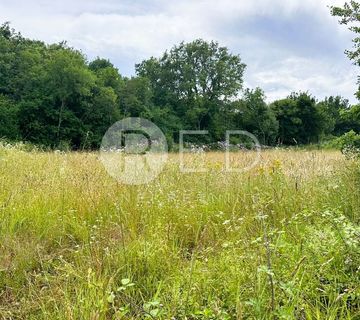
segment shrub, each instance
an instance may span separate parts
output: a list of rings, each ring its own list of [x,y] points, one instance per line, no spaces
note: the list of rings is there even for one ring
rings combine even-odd
[[[352,130],[337,138],[334,142],[334,146],[338,147],[347,158],[356,158],[360,157],[360,134],[358,134]]]

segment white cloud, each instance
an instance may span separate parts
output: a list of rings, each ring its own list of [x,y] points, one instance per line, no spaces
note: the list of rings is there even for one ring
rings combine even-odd
[[[276,63],[264,70],[252,73],[247,81],[250,86],[257,86],[253,84],[259,84],[266,92],[268,101],[273,101],[277,99],[284,98],[292,92],[299,91],[307,91],[320,99],[333,95],[343,95],[348,98],[352,98],[353,94],[357,88],[356,84],[357,76],[355,71],[350,63],[341,67],[329,64],[328,62],[320,62],[317,60],[308,59],[297,57],[292,57]]]
[[[182,40],[189,41],[196,38],[213,39],[218,40],[221,44],[229,46],[234,53],[240,53],[248,67],[245,80],[251,87],[258,86],[263,87],[270,99],[288,94],[287,90],[308,90],[319,96],[339,93],[354,101],[352,94],[356,89],[356,69],[349,64],[342,50],[350,46],[350,34],[344,26],[339,26],[335,18],[330,16],[328,5],[341,4],[343,0],[286,0],[259,0],[255,1],[241,0],[181,0],[177,1],[153,0],[108,0],[48,1],[2,0],[0,4],[0,21],[11,21],[14,27],[26,36],[50,42],[57,42],[65,39],[73,46],[81,49],[91,58],[97,56],[108,57],[119,67],[120,71],[128,75],[134,73],[134,64],[152,55],[157,55]],[[314,26],[309,25],[304,31],[298,30],[292,40],[290,32],[279,38],[275,29],[272,34],[271,25],[266,25],[266,18],[284,22],[285,27],[292,24],[301,15],[310,18],[309,24],[316,22],[323,27],[319,30]],[[318,39],[323,39],[324,44],[329,44],[329,48],[322,49],[316,57],[312,55],[316,48]],[[310,30],[311,34],[301,36],[313,40],[306,43],[296,43],[298,35]],[[264,30],[268,27],[270,32],[264,34]]]

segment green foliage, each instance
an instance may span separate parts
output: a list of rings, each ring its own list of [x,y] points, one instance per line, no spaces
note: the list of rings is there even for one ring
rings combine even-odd
[[[17,105],[9,98],[5,96],[0,94],[0,139],[5,137],[11,140],[17,140],[18,136],[17,117],[18,111]]]
[[[360,34],[360,29],[358,25],[360,21],[360,4],[356,1],[352,0],[345,3],[343,7],[339,7],[331,6],[331,14],[334,16],[339,17],[340,24],[350,25],[349,29],[357,35]],[[360,65],[360,42],[359,44],[360,37],[356,36],[353,41],[354,47],[353,51],[346,51],[346,52],[350,59],[354,61],[355,64]]]
[[[334,16],[339,17],[339,24],[349,25],[349,30],[355,34],[355,38],[353,40],[353,50],[346,50],[346,53],[349,59],[353,61],[355,65],[360,66],[360,24],[359,26],[360,20],[360,5],[356,0],[351,0],[346,2],[343,7],[339,7],[333,6],[331,8],[331,14]],[[360,99],[360,89],[356,94],[358,99]],[[357,84],[360,84],[359,80]]]
[[[154,105],[162,107],[168,107],[173,110],[173,118],[181,119],[181,123],[174,126],[180,126],[184,129],[210,129],[212,137],[216,136],[217,127],[218,123],[214,123],[225,109],[228,108],[230,99],[238,95],[242,87],[245,66],[239,56],[231,54],[226,47],[220,47],[217,42],[208,42],[200,39],[189,43],[183,43],[172,48],[169,52],[165,52],[159,59],[152,58],[144,61],[136,66],[138,75],[149,79],[154,96],[152,100]]]
[[[298,144],[307,144],[317,142],[319,141],[319,137],[322,131],[322,126],[323,122],[319,111],[316,105],[315,99],[307,93],[303,93],[294,93],[286,99],[276,101],[271,104],[271,108],[274,112],[279,122],[279,142],[282,144],[287,144],[291,145]]]
[[[331,135],[341,135],[347,131],[347,124],[344,118],[344,114],[351,109],[348,101],[339,96],[334,97],[330,96],[332,97],[327,98],[323,101],[319,102],[317,106],[322,120],[322,125],[323,132],[322,132],[324,136]]]
[[[353,158],[360,157],[360,134],[357,134],[352,130],[339,137],[332,142],[332,145],[336,147],[341,150],[344,155],[348,158]]]
[[[26,151],[25,145],[10,146],[0,145],[0,198],[1,204],[0,217],[0,319],[88,319],[107,320],[162,319],[226,320],[235,319],[356,319],[360,316],[359,264],[360,258],[360,199],[358,193],[360,186],[360,167],[358,161],[346,161],[339,152],[272,150],[262,152],[262,162],[248,173],[225,173],[222,169],[224,155],[218,152],[206,154],[200,167],[208,170],[200,174],[181,174],[177,164],[178,160],[174,155],[159,178],[147,185],[135,186],[123,185],[109,177],[103,169],[96,153]],[[235,162],[247,162],[254,153],[232,153]],[[195,155],[186,155],[191,166],[197,161]]]
[[[360,133],[360,105],[355,105],[350,108],[345,109],[341,110],[340,117],[340,124],[341,131],[339,132],[344,133],[353,130],[358,133]]]
[[[276,141],[277,133],[278,135],[279,124],[273,111],[266,103],[264,93],[259,87],[254,90],[246,89],[243,98],[233,104],[235,123],[236,126],[254,134],[259,140],[262,145],[273,145]]]
[[[351,146],[355,147],[360,148],[360,134],[357,134],[352,130],[337,138],[336,143],[341,149],[345,147]]]
[[[63,42],[51,45],[25,38],[10,27],[8,22],[0,26],[0,112],[1,120],[0,137],[13,141],[23,141],[55,149],[97,149],[106,130],[116,121],[129,116],[149,119],[159,126],[166,136],[170,147],[178,142],[179,130],[208,130],[209,134],[205,136],[189,137],[189,142],[214,145],[225,140],[226,130],[245,130],[256,135],[262,145],[299,145],[322,142],[352,130],[360,133],[360,106],[350,106],[342,97],[330,97],[318,103],[308,93],[298,93],[268,105],[264,93],[260,88],[243,90],[243,77],[245,66],[240,57],[213,41],[209,42],[199,39],[189,43],[181,43],[157,58],[151,57],[136,66],[137,77],[124,78],[109,60],[97,58],[89,63],[82,53]]]
[[[0,37],[0,72],[2,76],[0,82],[1,102],[5,99],[12,102],[9,106],[9,110],[5,111],[4,103],[1,103],[1,112],[8,125],[2,127],[2,133],[6,138],[23,140],[42,145],[62,149],[66,144],[70,149],[89,148],[94,148],[98,147],[102,137],[108,127],[120,118],[119,95],[121,88],[122,80],[117,70],[109,63],[101,63],[96,60],[88,66],[87,62],[83,54],[69,47],[64,43],[47,46],[41,42],[24,39],[13,31],[8,35],[9,25],[4,25],[1,30],[6,36]]]

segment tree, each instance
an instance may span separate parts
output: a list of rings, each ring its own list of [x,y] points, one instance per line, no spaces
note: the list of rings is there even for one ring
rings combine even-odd
[[[292,93],[288,98],[276,101],[271,104],[271,108],[274,112],[279,123],[279,143],[291,145],[298,144],[305,144],[318,142],[322,130],[321,126],[323,122],[320,113],[316,107],[316,102],[314,98],[308,94],[299,92],[301,93]]]
[[[184,128],[195,129],[207,129],[213,127],[213,121],[224,105],[229,103],[230,99],[236,97],[242,88],[243,74],[245,67],[238,55],[231,54],[227,48],[219,46],[217,42],[208,42],[200,39],[189,43],[183,43],[172,48],[169,52],[165,52],[159,59],[151,58],[136,65],[137,75],[149,79],[154,96],[152,104],[162,107],[168,106],[173,110],[176,116],[182,119]]]
[[[148,113],[150,108],[152,108],[153,102],[152,100],[153,94],[149,81],[149,79],[142,77],[133,77],[129,79],[125,79],[123,84],[122,93],[120,96],[120,103],[123,116],[136,117],[141,117],[144,113]]]
[[[317,104],[317,107],[323,122],[321,126],[323,131],[322,134],[325,136],[333,135],[338,136],[348,131],[343,128],[343,122],[341,116],[342,112],[350,108],[349,101],[339,96],[334,97],[330,96]]]
[[[352,0],[345,3],[343,7],[339,7],[331,6],[331,14],[336,17],[340,17],[339,24],[350,25],[349,30],[355,33],[355,37],[353,40],[353,50],[346,50],[345,52],[349,58],[349,59],[353,61],[355,65],[360,66],[360,28],[359,24],[360,20],[360,4],[356,1]],[[360,88],[356,94],[358,99],[360,99]],[[358,79],[358,84],[360,84],[360,79]]]
[[[120,96],[122,89],[124,85],[124,80],[120,74],[118,69],[114,67],[114,66],[110,61],[105,59],[97,58],[89,64],[89,68],[95,75],[96,73],[97,81],[96,79],[97,84],[105,87],[109,87],[113,89],[117,96]]]
[[[83,137],[86,134],[83,121],[81,120],[89,105],[87,100],[91,98],[92,93],[92,89],[95,85],[95,77],[88,68],[84,56],[79,52],[73,49],[69,48],[64,44],[46,46],[43,50],[39,51],[34,63],[22,73],[27,86],[21,93],[22,98],[20,102],[19,113],[19,121],[22,134],[25,139],[35,143],[40,143],[48,146],[57,147],[65,144],[71,147],[77,148],[81,145]]]
[[[118,70],[109,60],[98,58],[89,63],[89,68],[95,76],[95,84],[91,90],[91,95],[85,101],[86,106],[83,114],[81,117],[81,121],[84,125],[85,133],[81,148],[89,148],[93,149],[99,147],[103,136],[108,128],[121,117],[120,108],[120,93],[121,93],[124,81]]]
[[[19,138],[19,132],[17,122],[17,118],[18,106],[9,98],[5,96],[0,94],[0,138],[5,138],[15,140]]]
[[[110,126],[120,119],[120,113],[118,103],[118,97],[112,87],[96,86],[92,90],[92,96],[86,107],[84,112],[80,119],[84,127],[84,131],[85,135],[82,136],[81,149],[94,149],[100,146],[102,138]]]
[[[279,128],[279,124],[272,109],[269,108],[265,101],[265,94],[259,87],[254,90],[246,89],[242,99],[234,102],[235,112],[235,119],[236,127],[250,132],[257,137],[261,144],[270,145],[275,143]]]
[[[173,141],[174,135],[180,130],[180,120],[176,115],[173,109],[169,105],[157,106],[154,103],[154,96],[151,84],[149,78],[138,76],[140,77],[125,78],[123,84],[120,96],[120,100],[121,112],[123,117],[143,117],[155,123],[165,134],[168,140],[169,146]]]
[[[340,114],[339,127],[342,131],[338,132],[342,134],[352,130],[356,132],[356,133],[360,133],[360,105],[355,105],[343,110],[341,110]]]
[[[4,23],[0,28],[0,138],[22,140],[55,148],[64,145],[75,149],[98,148],[103,135],[114,122],[125,117],[144,117],[156,123],[167,136],[169,144],[177,140],[180,129],[195,129],[208,130],[207,143],[224,140],[225,131],[239,129],[246,130],[256,135],[262,144],[273,144],[277,141],[286,144],[304,144],[318,141],[322,137],[342,134],[351,130],[360,132],[360,105],[350,107],[347,100],[340,97],[330,97],[318,103],[307,93],[293,94],[286,99],[276,101],[268,107],[265,101],[264,92],[260,89],[242,91],[245,66],[238,55],[234,55],[216,42],[207,42],[201,39],[188,43],[183,42],[166,52],[159,58],[149,58],[136,66],[137,77],[124,78],[109,60],[97,58],[89,63],[81,52],[67,46],[65,42],[51,45],[25,38],[10,27],[10,23]],[[352,1],[342,9],[333,9],[333,13],[343,17],[342,23],[358,22],[359,7]],[[203,137],[194,137],[193,142],[204,142]],[[350,57],[356,60],[357,56],[354,52]]]
[[[57,106],[58,119],[56,139],[59,144],[62,139],[62,123],[66,114],[71,115],[65,112],[67,107],[75,113],[77,113],[80,100],[91,94],[91,88],[94,86],[95,78],[86,65],[84,57],[80,52],[73,50],[68,50],[65,48],[56,48],[53,51],[47,66],[48,72],[48,88],[52,94],[54,99],[54,102]]]

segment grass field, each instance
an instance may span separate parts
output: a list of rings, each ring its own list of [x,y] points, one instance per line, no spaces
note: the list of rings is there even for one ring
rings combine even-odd
[[[263,151],[260,164],[245,173],[224,173],[222,169],[224,154],[208,153],[203,160],[194,155],[186,155],[187,162],[208,169],[206,173],[180,173],[178,155],[171,155],[165,170],[151,184],[136,186],[120,184],[106,173],[96,153],[54,153],[26,152],[16,148],[0,147],[0,319],[297,319],[360,319],[360,164],[345,159],[338,151],[289,151],[283,150]],[[253,153],[232,154],[233,161],[245,162]]]

